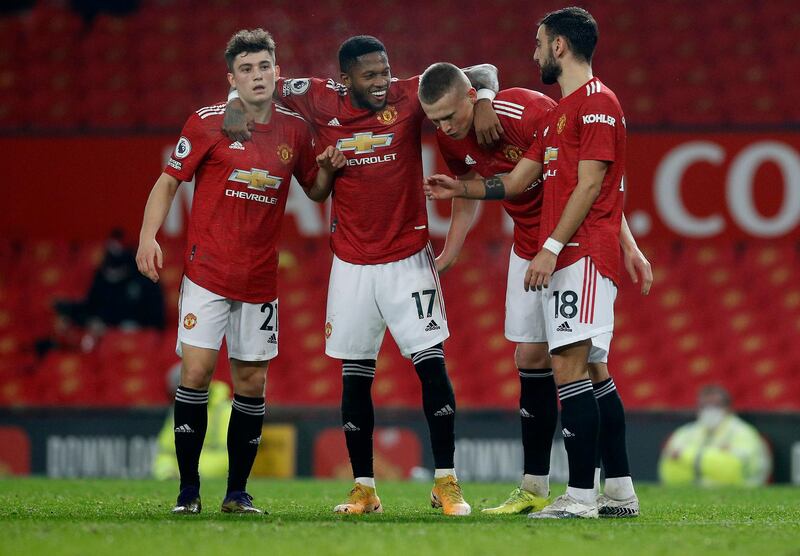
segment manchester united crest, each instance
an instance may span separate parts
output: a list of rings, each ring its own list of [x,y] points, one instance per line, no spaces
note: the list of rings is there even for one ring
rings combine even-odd
[[[508,144],[503,147],[503,151],[504,155],[508,161],[512,162],[516,162],[520,160],[524,154],[522,150],[518,147],[513,145]]]
[[[197,322],[197,318],[193,313],[189,313],[185,315],[183,321],[183,325],[185,329],[190,330],[194,328]]]
[[[397,110],[393,105],[389,105],[382,111],[377,114],[377,118],[380,123],[387,125],[393,124],[397,120],[398,114]]]
[[[565,114],[562,114],[559,119],[557,123],[557,134],[561,134],[566,124],[567,119]]]
[[[326,339],[331,337],[332,330],[333,328],[331,323],[330,322],[326,322],[324,331]]]
[[[284,143],[279,145],[277,149],[277,153],[279,158],[284,164],[288,164],[291,160],[293,156],[293,149],[288,145]]]

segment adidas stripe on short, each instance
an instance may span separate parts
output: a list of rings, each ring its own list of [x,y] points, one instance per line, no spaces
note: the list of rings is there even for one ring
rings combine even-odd
[[[547,339],[551,352],[558,348],[587,339],[592,339],[592,349],[589,357],[590,362],[607,362],[614,325],[614,305],[617,289],[613,282],[599,273],[589,257],[585,257],[569,266],[555,272],[551,278],[549,288],[543,290],[542,301],[546,321]]]

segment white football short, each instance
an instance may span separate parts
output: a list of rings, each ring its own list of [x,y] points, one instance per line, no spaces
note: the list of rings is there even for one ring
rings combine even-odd
[[[592,339],[592,346],[589,358],[589,362],[607,362],[614,325],[614,305],[617,289],[613,281],[599,273],[588,256],[564,268],[557,271],[551,277],[549,288],[542,290],[542,299],[547,327],[548,344],[551,352],[561,347],[587,339]]]
[[[182,357],[181,343],[197,347],[216,350],[220,349],[223,337],[226,339],[229,357],[243,361],[263,361],[272,359],[278,355],[278,299],[265,303],[250,303],[231,300],[216,294],[196,284],[184,276],[182,284],[179,305],[179,317],[176,353]]]
[[[327,302],[327,317],[325,327],[326,355],[338,359],[376,359],[387,327],[405,358],[444,341],[449,335],[445,309],[432,249],[429,243],[423,250],[402,260],[377,265],[358,265],[348,263],[334,256],[331,270]]]
[[[507,282],[505,322],[505,337],[512,342],[521,343],[540,343],[547,342],[546,322],[543,311],[542,292],[534,289],[526,292],[524,286],[524,280],[530,261],[519,257],[512,248],[509,259]]]

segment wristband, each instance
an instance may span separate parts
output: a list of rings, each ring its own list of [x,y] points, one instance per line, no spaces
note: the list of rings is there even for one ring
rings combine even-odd
[[[485,189],[484,199],[489,200],[503,200],[505,197],[505,188],[502,179],[499,175],[495,175],[485,179],[483,181]]]
[[[240,98],[239,95],[238,91],[234,88],[229,94],[227,98],[227,102]]]
[[[563,248],[564,248],[564,244],[555,239],[549,236],[543,244],[543,249],[546,249],[555,255],[558,256]]]
[[[487,99],[491,101],[496,97],[496,92],[490,89],[482,88],[477,91],[477,100]]]

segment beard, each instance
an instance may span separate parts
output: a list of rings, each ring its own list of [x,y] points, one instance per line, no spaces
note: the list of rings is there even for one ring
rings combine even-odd
[[[555,84],[562,73],[562,69],[551,55],[540,68],[541,79],[544,84],[549,85]]]
[[[357,89],[351,87],[350,92],[356,104],[362,108],[376,112],[383,109],[387,105],[388,90],[387,93],[379,104],[375,104],[375,98],[366,91],[355,90]]]

